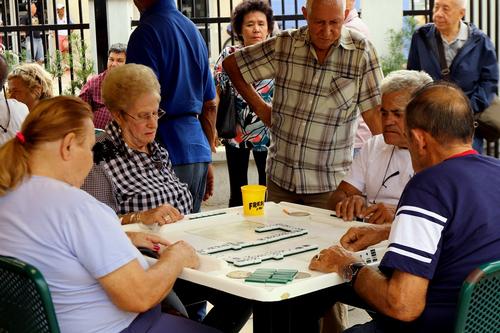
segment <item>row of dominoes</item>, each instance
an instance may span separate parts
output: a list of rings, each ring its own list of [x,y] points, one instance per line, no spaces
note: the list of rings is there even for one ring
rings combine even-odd
[[[286,239],[301,236],[309,233],[304,229],[297,228],[293,230],[295,231],[281,233],[266,237],[260,238],[254,241],[244,242],[231,242],[209,247],[204,249],[199,250],[199,254],[212,254],[232,250],[240,250],[244,248],[261,245],[278,241]]]
[[[251,256],[237,257],[232,257],[224,258],[226,261],[238,267],[250,265],[255,264],[259,264],[263,261],[272,259],[276,260],[280,260],[287,256],[301,253],[318,249],[318,245],[313,245],[305,244],[290,249],[273,251],[266,253],[258,255]]]
[[[305,229],[297,227],[295,227],[285,224],[270,224],[272,225],[268,225],[256,228],[255,231],[256,232],[260,233],[265,232],[276,230],[280,230],[289,232],[293,232],[305,230]]]

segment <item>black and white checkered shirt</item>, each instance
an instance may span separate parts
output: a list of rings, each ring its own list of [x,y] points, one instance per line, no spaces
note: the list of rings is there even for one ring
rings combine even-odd
[[[98,137],[94,150],[94,166],[82,188],[98,199],[111,206],[119,214],[148,210],[167,203],[175,207],[183,214],[188,214],[192,211],[193,200],[188,188],[187,184],[180,182],[173,169],[167,150],[154,141],[149,146],[150,154],[137,151],[129,147],[123,140],[120,127],[113,121],[106,128],[106,133]],[[113,198],[109,194],[113,192]]]

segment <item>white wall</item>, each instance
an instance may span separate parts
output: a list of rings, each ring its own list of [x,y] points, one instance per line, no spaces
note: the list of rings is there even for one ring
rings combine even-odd
[[[401,30],[402,26],[403,0],[361,0],[361,9],[363,21],[367,24],[371,32],[372,40],[379,55],[380,56],[385,56],[388,51],[388,46],[387,33],[389,29],[393,29],[397,31]]]

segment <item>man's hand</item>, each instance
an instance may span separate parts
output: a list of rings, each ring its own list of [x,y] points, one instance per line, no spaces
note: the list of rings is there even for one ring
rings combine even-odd
[[[369,246],[377,244],[384,240],[388,239],[390,231],[391,225],[389,224],[385,224],[381,225],[369,225],[358,227],[352,227],[344,234],[340,240],[340,244],[346,249],[352,251],[359,251],[364,249]]]
[[[257,114],[261,120],[266,126],[270,128],[271,126],[271,118],[272,108],[271,104],[263,102],[265,103],[259,103],[259,109],[255,110],[253,110],[255,114]]]
[[[169,204],[165,204],[155,208],[145,211],[138,213],[140,214],[138,218],[143,224],[151,225],[152,224],[158,223],[158,225],[170,224],[182,219],[184,216],[174,207]]]
[[[310,262],[309,269],[327,273],[335,272],[343,276],[343,272],[345,267],[352,263],[360,261],[360,259],[355,257],[352,253],[337,245],[321,250],[320,253],[313,257]]]
[[[174,261],[178,261],[182,267],[186,267],[195,269],[199,267],[200,263],[199,258],[195,249],[191,245],[186,242],[181,240],[170,245],[161,253],[160,260]]]
[[[363,217],[365,222],[374,224],[378,224],[391,223],[394,219],[396,210],[395,206],[382,203],[379,203],[372,205],[367,208],[361,213],[361,217]]]
[[[204,201],[208,200],[213,194],[214,192],[214,177],[213,168],[212,164],[209,164],[208,167],[207,173],[206,188],[203,200]]]
[[[127,232],[127,235],[132,243],[137,247],[145,247],[154,251],[159,252],[162,246],[166,247],[171,245],[171,243],[159,236],[152,234],[141,232]]]
[[[365,206],[365,198],[359,195],[352,195],[338,202],[335,208],[337,217],[344,219],[346,221],[352,221],[356,217],[364,217],[362,213],[366,207]]]

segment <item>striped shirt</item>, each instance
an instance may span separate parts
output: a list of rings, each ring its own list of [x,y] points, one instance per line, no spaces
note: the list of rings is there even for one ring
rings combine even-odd
[[[391,228],[388,251],[384,256],[379,267],[385,273],[389,274],[394,270],[429,279],[429,284],[426,296],[426,307],[418,320],[411,323],[414,330],[404,330],[429,333],[438,332],[452,332],[456,313],[456,304],[461,286],[468,273],[483,263],[500,259],[500,229],[498,225],[500,193],[500,162],[496,159],[475,154],[470,151],[448,159],[443,162],[419,172],[411,179],[403,192],[395,218]]]
[[[371,43],[359,34],[353,34],[347,29],[343,29],[338,42],[331,49],[323,64],[318,63],[314,49],[310,41],[307,26],[296,30],[284,31],[277,36],[261,43],[243,49],[234,55],[246,83],[275,78],[271,134],[271,144],[268,155],[267,173],[272,181],[284,189],[301,194],[323,193],[334,190],[346,173],[352,161],[353,142],[359,113],[373,108],[380,104],[380,96],[379,85],[382,78],[382,73],[376,52]]]

